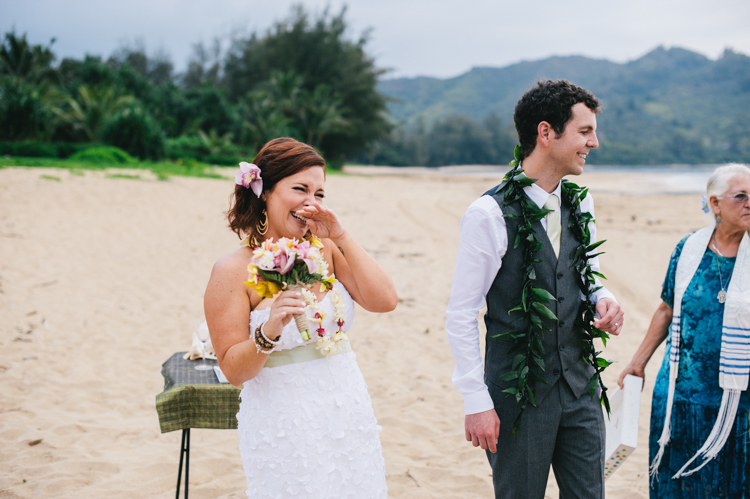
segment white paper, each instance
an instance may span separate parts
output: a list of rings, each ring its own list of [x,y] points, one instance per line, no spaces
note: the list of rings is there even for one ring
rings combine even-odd
[[[214,371],[220,383],[229,383],[229,382],[222,371],[221,370],[219,366],[213,366]]]
[[[605,480],[614,473],[637,446],[641,393],[643,378],[627,375],[623,381],[623,389],[616,388],[609,397],[611,411],[609,419],[604,409],[604,416],[606,428],[605,467],[604,475]]]

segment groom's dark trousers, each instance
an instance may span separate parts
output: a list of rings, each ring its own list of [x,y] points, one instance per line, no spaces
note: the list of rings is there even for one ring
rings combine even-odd
[[[543,499],[551,464],[554,471],[562,498],[604,498],[604,461],[605,429],[598,388],[592,399],[588,383],[595,370],[583,362],[582,327],[575,325],[582,299],[577,282],[581,275],[572,266],[578,244],[573,231],[568,225],[571,209],[564,201],[561,207],[561,222],[562,232],[558,259],[541,223],[533,223],[538,240],[544,244],[535,256],[542,261],[534,264],[536,275],[534,286],[544,288],[558,299],[547,305],[559,319],[544,321],[549,330],[543,333],[545,371],[540,373],[549,384],[536,383],[536,407],[528,404],[522,416],[520,430],[516,437],[512,437],[512,425],[521,410],[515,398],[501,391],[516,385],[516,381],[499,381],[500,376],[511,371],[514,354],[506,355],[512,345],[511,341],[491,336],[525,327],[517,312],[507,313],[519,303],[523,286],[522,245],[513,248],[521,213],[517,203],[503,206],[503,193],[494,194],[494,189],[488,192],[499,204],[504,214],[516,214],[518,218],[505,218],[509,244],[500,269],[487,295],[485,377],[498,416],[501,422],[496,454],[487,453],[493,470],[493,480],[496,498]]]

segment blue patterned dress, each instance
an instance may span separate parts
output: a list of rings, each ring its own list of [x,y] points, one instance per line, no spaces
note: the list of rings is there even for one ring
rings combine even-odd
[[[747,390],[742,393],[734,427],[720,454],[699,471],[687,477],[675,480],[671,477],[691,458],[705,442],[717,418],[723,392],[719,384],[719,367],[724,306],[715,298],[721,289],[717,258],[719,262],[726,291],[736,258],[719,257],[708,248],[682,299],[680,361],[671,420],[671,439],[665,450],[656,478],[651,480],[650,498],[750,498],[750,463],[747,452],[749,395]],[[666,353],[656,381],[653,395],[649,444],[649,463],[653,460],[659,448],[658,441],[663,429],[668,389],[670,340],[667,339]],[[675,294],[675,278],[677,263],[685,242],[686,237],[677,246],[673,253],[663,287],[662,300],[673,309]],[[691,464],[691,469],[704,461],[700,460]]]

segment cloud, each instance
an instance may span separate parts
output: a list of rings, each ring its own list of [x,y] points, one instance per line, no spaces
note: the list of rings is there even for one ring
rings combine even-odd
[[[490,0],[350,0],[348,4],[348,18],[354,38],[368,28],[373,29],[369,50],[380,66],[391,69],[390,76],[428,75],[442,77],[458,75],[474,66],[502,66],[510,63],[559,55],[577,54],[623,62],[640,56],[659,45],[681,46],[716,58],[726,46],[750,54],[750,34],[745,21],[750,18],[750,4],[744,0],[720,0],[712,3],[695,0],[634,1],[611,3],[594,3],[582,0],[521,2]],[[142,39],[150,51],[162,50],[169,54],[178,69],[184,69],[195,43],[234,33],[265,32],[275,21],[287,16],[294,1],[227,0],[208,2],[201,0],[132,0],[128,2],[106,2],[90,0],[0,0],[0,28],[5,32],[14,27],[20,33],[26,32],[33,43],[45,43],[56,36],[55,51],[60,57],[81,57],[87,53],[108,56],[120,45]],[[345,4],[340,1],[310,0],[303,3],[309,11],[320,12],[328,5],[336,13]]]

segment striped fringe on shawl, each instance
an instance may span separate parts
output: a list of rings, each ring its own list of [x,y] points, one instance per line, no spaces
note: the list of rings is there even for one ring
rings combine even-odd
[[[723,320],[719,383],[724,391],[717,419],[707,440],[697,452],[672,478],[676,479],[693,474],[715,458],[724,446],[731,432],[737,412],[741,393],[747,389],[750,371],[750,237],[746,232],[740,244],[732,279],[729,284]],[[680,322],[682,298],[702,259],[714,230],[713,224],[692,234],[685,243],[677,268],[675,287],[675,298],[671,328],[672,336],[670,345],[669,380],[665,421],[661,436],[658,441],[659,449],[649,468],[650,478],[655,479],[666,447],[670,440],[670,423],[680,356]],[[686,471],[688,466],[702,456],[704,462],[692,470]]]

